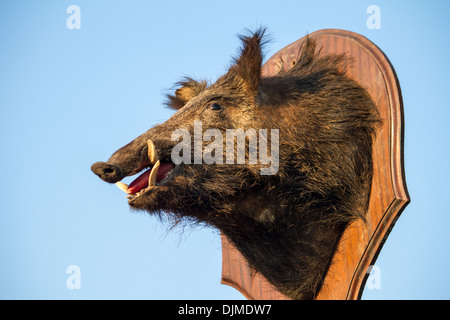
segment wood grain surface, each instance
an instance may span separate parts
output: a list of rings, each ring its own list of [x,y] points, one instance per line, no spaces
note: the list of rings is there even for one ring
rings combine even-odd
[[[308,36],[315,39],[321,55],[345,53],[354,60],[347,74],[366,88],[377,105],[383,123],[377,133],[373,148],[374,171],[369,206],[366,214],[367,224],[357,220],[347,228],[337,246],[336,251],[322,287],[316,297],[317,300],[332,299],[360,299],[368,275],[367,270],[375,261],[394,224],[409,201],[404,177],[403,154],[403,107],[399,83],[393,67],[382,51],[365,37],[348,31],[333,29],[324,29],[313,33]],[[288,299],[269,283],[262,275],[250,268],[242,256],[226,237],[222,235],[222,283],[236,288],[248,299]],[[275,75],[282,67],[286,71],[295,64],[306,36],[281,50],[271,57],[263,66],[263,76]]]

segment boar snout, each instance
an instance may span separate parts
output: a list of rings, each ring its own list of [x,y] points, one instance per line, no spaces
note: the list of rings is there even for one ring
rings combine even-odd
[[[96,162],[91,166],[91,170],[99,177],[105,182],[114,183],[123,179],[126,175],[120,167],[116,165],[110,164],[103,162]]]

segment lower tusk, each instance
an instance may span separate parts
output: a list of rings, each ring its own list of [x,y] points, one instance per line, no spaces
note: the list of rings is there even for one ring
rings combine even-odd
[[[129,193],[127,192],[128,188],[128,185],[119,181],[120,182],[116,182],[115,185],[120,189],[126,193]]]
[[[149,187],[152,187],[156,185],[156,179],[160,164],[160,163],[159,159],[154,165],[151,171],[148,182]]]

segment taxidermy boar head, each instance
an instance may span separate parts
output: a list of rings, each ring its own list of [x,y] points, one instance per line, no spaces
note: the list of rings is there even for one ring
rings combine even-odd
[[[153,213],[170,215],[176,221],[186,221],[202,223],[218,228],[232,241],[253,268],[261,273],[284,294],[295,299],[313,299],[320,288],[340,236],[350,221],[364,217],[370,191],[372,174],[372,142],[376,125],[380,120],[374,103],[365,89],[345,74],[349,61],[343,56],[318,56],[314,40],[308,39],[303,46],[296,64],[289,70],[270,77],[261,77],[261,69],[263,57],[264,30],[260,29],[252,34],[241,37],[242,45],[240,53],[226,74],[212,84],[187,78],[178,83],[179,88],[168,99],[167,105],[177,111],[169,120],[152,128],[115,152],[107,162],[98,162],[92,165],[92,171],[106,182],[115,183],[128,194],[128,202],[131,207]],[[120,181],[125,177],[141,173],[129,186]]]

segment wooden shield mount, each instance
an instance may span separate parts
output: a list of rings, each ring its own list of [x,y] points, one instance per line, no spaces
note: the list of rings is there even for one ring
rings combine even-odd
[[[363,36],[348,31],[333,29],[325,29],[313,33],[308,36],[315,39],[321,55],[334,54],[345,54],[354,60],[347,74],[368,90],[378,108],[383,124],[379,127],[373,146],[373,177],[366,224],[361,221],[354,221],[345,231],[339,242],[322,286],[316,297],[317,300],[330,299],[360,299],[368,273],[368,269],[375,261],[385,241],[399,216],[410,200],[405,184],[403,161],[403,108],[400,87],[395,71],[387,58],[379,48]],[[260,274],[248,266],[244,258],[226,237],[222,234],[222,283],[234,287],[249,299],[288,299],[273,286]],[[270,58],[262,68],[263,76],[272,76],[282,69],[287,70],[294,65],[306,36],[281,50]]]

